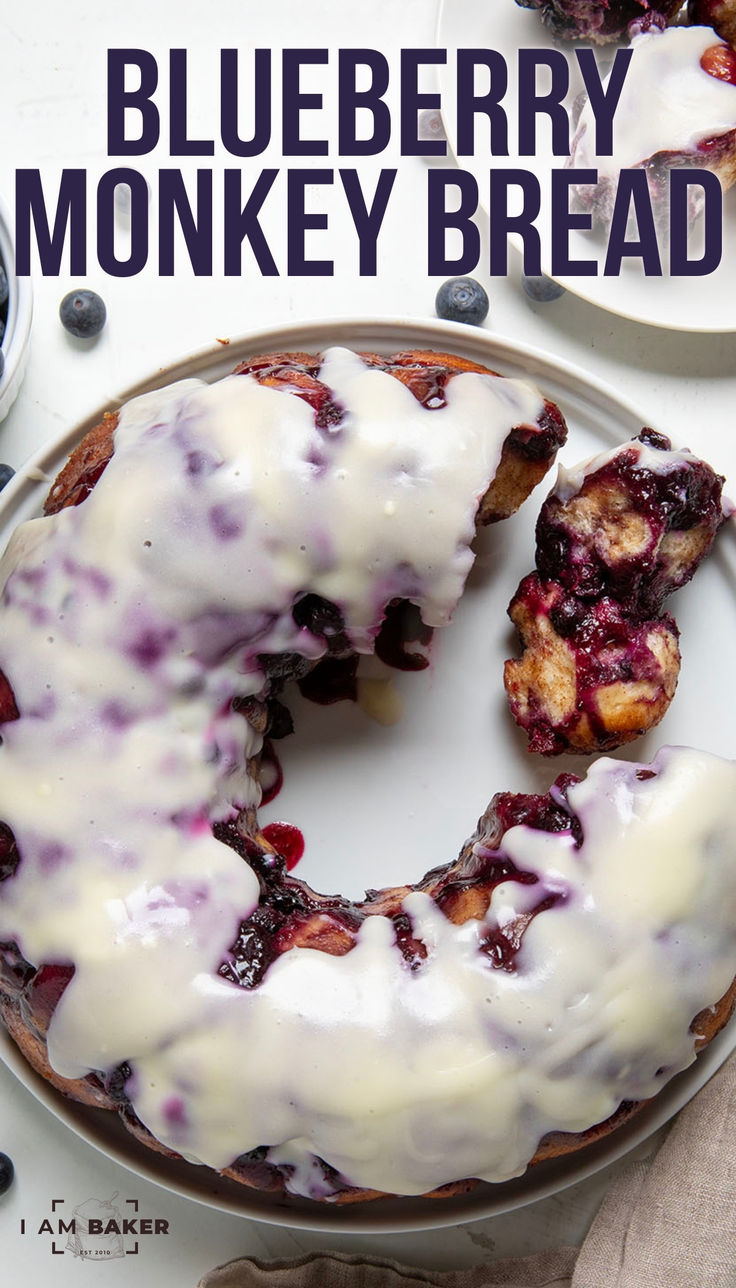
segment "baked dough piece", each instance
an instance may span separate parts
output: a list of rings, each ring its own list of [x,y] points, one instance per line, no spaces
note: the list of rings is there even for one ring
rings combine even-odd
[[[529,749],[546,755],[610,750],[645,733],[662,719],[674,694],[680,669],[678,631],[673,618],[662,610],[667,596],[690,580],[713,541],[724,516],[721,494],[723,480],[707,464],[686,452],[672,452],[669,439],[645,429],[636,440],[560,475],[558,484],[542,508],[537,527],[536,571],[522,581],[508,609],[525,649],[521,658],[507,661],[504,679],[512,715],[529,736]]]

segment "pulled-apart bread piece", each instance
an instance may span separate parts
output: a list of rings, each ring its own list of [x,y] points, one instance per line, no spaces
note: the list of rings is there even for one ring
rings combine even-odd
[[[681,6],[681,0],[515,0],[520,7],[537,10],[545,24],[556,38],[567,40],[583,40],[602,45],[624,37],[631,24],[635,22],[637,32],[664,28],[675,16]]]
[[[689,451],[672,451],[668,438],[644,429],[637,439],[568,471],[561,468],[557,486],[543,505],[537,525],[536,570],[522,581],[508,609],[525,648],[521,659],[506,661],[504,677],[511,713],[529,737],[529,749],[547,755],[608,750],[634,739],[660,722],[675,692],[680,666],[677,624],[663,609],[664,598],[688,581],[709,549],[723,517],[722,478]]]

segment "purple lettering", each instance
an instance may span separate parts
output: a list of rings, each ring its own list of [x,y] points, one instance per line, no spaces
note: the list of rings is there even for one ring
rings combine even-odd
[[[338,150],[340,155],[360,156],[380,154],[389,144],[391,133],[391,120],[389,108],[383,100],[389,85],[389,69],[387,60],[383,54],[371,49],[340,49],[338,56]],[[369,112],[372,118],[372,132],[366,139],[357,139],[357,114],[359,109]],[[356,84],[356,72],[359,65],[368,66],[371,74],[371,83],[368,89],[358,91]]]
[[[443,139],[418,140],[418,112],[423,109],[441,109],[441,99],[439,94],[420,93],[418,87],[419,66],[424,63],[435,65],[447,63],[446,51],[439,49],[402,49],[401,54],[401,154],[421,156],[446,155],[446,143]]]
[[[46,276],[58,276],[67,232],[69,233],[69,267],[72,274],[82,276],[86,274],[86,171],[82,169],[63,169],[61,176],[53,230],[49,228],[40,173],[38,169],[18,169],[16,173],[15,196],[16,218],[16,271],[19,276],[28,276],[31,270],[31,223],[34,227],[42,273]]]
[[[478,186],[474,177],[467,171],[447,172],[435,169],[428,169],[428,275],[466,274],[472,272],[479,262],[481,245],[479,229],[473,221],[478,205]],[[446,251],[446,234],[448,229],[456,229],[461,235],[461,253],[455,258],[448,258]],[[459,196],[459,205],[455,211],[447,211],[447,195],[450,188],[458,190]]]
[[[334,272],[333,260],[307,260],[305,246],[305,232],[311,229],[326,229],[328,225],[327,215],[323,212],[307,212],[305,208],[306,187],[316,185],[332,185],[335,176],[331,169],[310,170],[296,169],[287,173],[287,206],[288,216],[287,239],[287,269],[289,276],[332,276]]]
[[[221,136],[224,147],[232,156],[249,157],[260,155],[269,144],[271,133],[271,49],[255,49],[254,54],[254,77],[253,132],[250,139],[244,140],[240,135],[238,125],[239,82],[238,67],[238,50],[225,48],[221,52]]]
[[[592,224],[591,214],[584,212],[570,212],[570,187],[598,183],[598,172],[592,169],[568,170],[553,169],[552,173],[551,206],[552,243],[551,250],[551,272],[554,277],[562,275],[597,276],[597,260],[573,260],[569,258],[569,232],[574,229],[589,230]]]
[[[246,238],[249,242],[262,276],[278,276],[278,269],[272,256],[258,218],[262,206],[271,189],[278,174],[278,169],[266,169],[261,172],[247,201],[242,206],[242,175],[240,170],[226,169],[224,176],[224,271],[226,276],[240,276],[242,264],[242,243]]]
[[[553,152],[557,156],[568,156],[570,152],[570,124],[567,111],[563,103],[569,88],[569,67],[566,55],[560,50],[520,49],[519,54],[519,155],[524,156],[535,156],[537,151],[537,115],[547,115],[551,120]],[[547,67],[551,74],[551,86],[546,95],[537,91],[537,72],[539,67]]]
[[[377,271],[377,240],[396,176],[396,170],[381,170],[372,204],[367,208],[357,171],[352,169],[341,169],[339,173],[359,240],[359,271],[361,276],[375,276]]]
[[[325,49],[287,49],[283,52],[282,67],[282,139],[284,156],[307,156],[326,155],[329,149],[327,140],[306,140],[301,137],[301,112],[305,110],[316,110],[322,108],[322,94],[300,92],[300,73],[302,65],[327,64],[329,52]]]
[[[508,123],[506,113],[500,103],[508,89],[508,72],[505,59],[497,50],[459,49],[458,53],[457,70],[457,154],[462,156],[475,154],[475,117],[477,113],[484,113],[489,120],[490,132],[490,153],[495,156],[508,156]],[[490,75],[490,87],[485,94],[475,94],[476,69],[477,65],[486,66]]]
[[[506,276],[508,269],[508,236],[513,232],[521,238],[523,245],[523,266],[525,274],[538,276],[542,273],[540,237],[534,223],[539,214],[541,203],[541,192],[539,182],[532,173],[523,169],[505,169],[492,169],[490,173],[490,226],[489,267],[492,276]],[[509,192],[510,188],[520,188],[522,197],[522,210],[514,216],[509,213]]]
[[[151,100],[158,83],[158,70],[156,60],[149,51],[141,49],[109,49],[107,61],[107,151],[109,156],[142,155],[152,152],[159,140],[160,122],[158,110]],[[130,139],[125,135],[125,109],[134,109],[140,113],[141,127],[139,137]],[[140,74],[140,84],[137,90],[125,90],[125,73],[128,66],[138,67]]]
[[[212,276],[213,230],[213,186],[211,170],[197,170],[196,218],[193,213],[182,174],[179,170],[168,169],[159,171],[159,272],[161,276],[173,276],[176,238],[175,223],[178,219],[195,276]]]

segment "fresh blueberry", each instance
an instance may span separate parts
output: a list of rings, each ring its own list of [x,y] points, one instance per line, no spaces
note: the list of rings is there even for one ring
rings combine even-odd
[[[6,464],[0,464],[0,491],[8,484],[15,474],[15,470],[10,466]]]
[[[4,355],[2,350],[0,347],[0,380],[1,382],[4,373],[5,363]],[[0,342],[2,338],[0,335]]]
[[[437,316],[445,320],[463,322],[473,325],[478,325],[484,321],[489,312],[489,299],[485,290],[477,280],[469,277],[459,277],[445,281],[437,292],[435,304]]]
[[[91,338],[98,335],[104,327],[106,319],[106,310],[104,302],[96,292],[86,289],[68,292],[61,303],[59,312],[61,321],[66,330],[78,338]]]
[[[522,274],[521,280],[523,288],[528,297],[537,302],[549,302],[560,298],[565,292],[565,288],[544,274],[538,276]]]
[[[14,1166],[10,1158],[5,1153],[0,1153],[0,1195],[4,1194],[12,1185],[14,1177]]]
[[[0,306],[2,306],[8,301],[9,289],[7,274],[3,264],[0,261]]]

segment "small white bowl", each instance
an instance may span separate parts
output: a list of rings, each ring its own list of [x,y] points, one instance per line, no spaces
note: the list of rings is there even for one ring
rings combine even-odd
[[[8,278],[9,294],[6,327],[2,342],[4,369],[0,379],[0,422],[5,418],[17,396],[25,370],[28,354],[32,315],[32,290],[30,278],[17,278],[15,271],[15,254],[11,220],[8,211],[0,199],[0,256]]]

